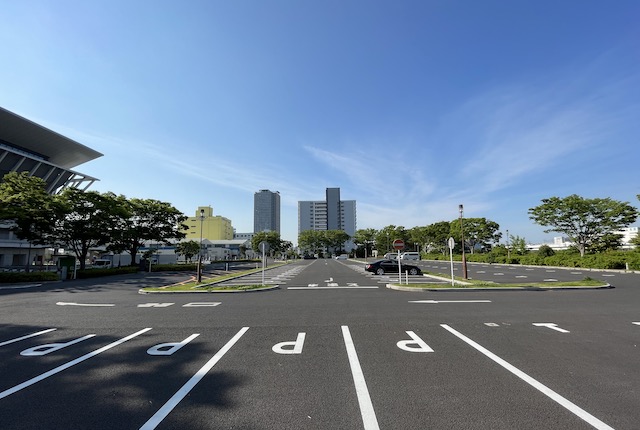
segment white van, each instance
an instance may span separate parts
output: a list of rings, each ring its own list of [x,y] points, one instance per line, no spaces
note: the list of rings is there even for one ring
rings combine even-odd
[[[384,255],[384,259],[391,260],[396,260],[398,257],[398,253],[396,252],[390,252],[392,253],[387,253]]]
[[[401,260],[420,260],[420,253],[418,252],[405,252],[400,255]]]
[[[112,261],[108,259],[97,259],[92,263],[92,268],[97,268],[108,269],[112,267]]]

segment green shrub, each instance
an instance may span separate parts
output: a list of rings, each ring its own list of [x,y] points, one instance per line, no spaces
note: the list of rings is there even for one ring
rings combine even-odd
[[[98,269],[91,269],[77,270],[76,275],[76,279],[85,279],[99,277],[110,276],[135,273],[139,271],[138,266],[125,266],[120,268]]]
[[[11,283],[34,282],[54,281],[59,280],[59,276],[57,272],[43,271],[39,271],[37,272],[31,272],[27,273],[23,272],[0,272],[0,283]]]

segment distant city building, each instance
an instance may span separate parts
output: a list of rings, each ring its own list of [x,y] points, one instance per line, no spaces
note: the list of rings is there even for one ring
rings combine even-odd
[[[274,231],[280,233],[280,196],[279,192],[273,192],[269,190],[261,190],[254,194],[254,233],[265,231]]]
[[[198,207],[196,211],[196,215],[187,219],[185,223],[189,228],[186,232],[186,239],[199,241],[201,237],[210,241],[221,240],[233,240],[234,234],[231,221],[227,218],[213,215],[213,210],[211,206]],[[201,220],[201,210],[203,215]]]
[[[298,201],[298,232],[310,230],[322,231],[327,230],[342,230],[353,238],[357,227],[356,220],[356,200],[341,200],[340,195],[340,188],[326,188],[325,201]],[[355,248],[354,242],[350,239],[345,245],[345,250],[350,251]]]
[[[245,240],[251,241],[255,233],[251,232],[252,233],[240,233],[234,232],[233,240]]]
[[[65,188],[71,187],[85,190],[93,184],[97,179],[73,170],[78,166],[102,156],[103,154],[0,107],[0,181],[9,172],[28,172],[30,176],[38,177],[44,180],[48,194],[57,194]],[[32,265],[39,265],[49,261],[56,261],[57,255],[51,254],[45,245],[30,245],[27,241],[19,240],[11,230],[11,222],[2,222],[0,226],[0,267]]]

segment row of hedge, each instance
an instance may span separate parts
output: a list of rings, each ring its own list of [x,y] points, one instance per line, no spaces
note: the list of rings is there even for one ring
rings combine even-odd
[[[603,269],[640,270],[640,252],[636,251],[612,251],[604,253],[592,254],[587,254],[582,258],[578,252],[567,250],[565,251],[557,251],[554,255],[546,256],[534,251],[523,255],[513,254],[509,256],[503,255],[496,255],[492,253],[483,253],[465,254],[467,262],[531,265],[584,268]],[[437,254],[422,254],[422,258],[428,260],[449,260],[449,255]],[[461,255],[453,255],[454,260],[461,261]]]

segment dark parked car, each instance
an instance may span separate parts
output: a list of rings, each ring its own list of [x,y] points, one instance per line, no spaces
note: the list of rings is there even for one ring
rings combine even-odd
[[[365,270],[376,274],[381,275],[385,273],[398,273],[398,260],[384,260],[379,260],[366,265]],[[418,275],[422,273],[419,267],[414,265],[406,264],[401,264],[401,269],[403,273],[407,272],[412,275]]]

